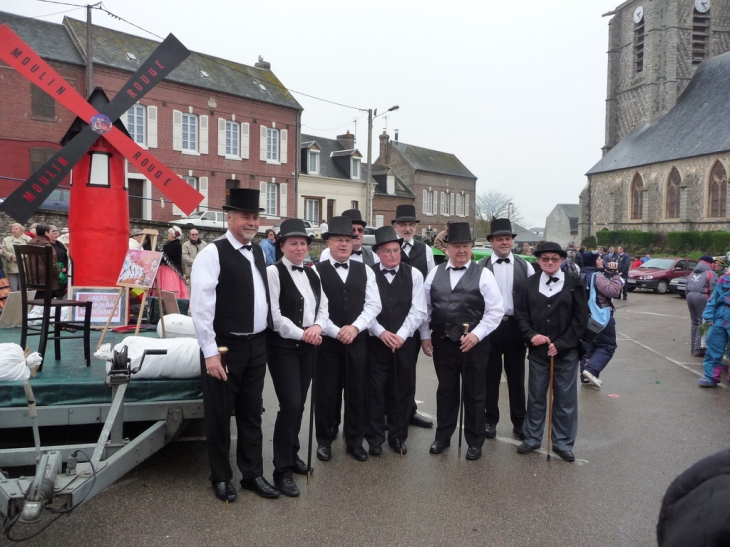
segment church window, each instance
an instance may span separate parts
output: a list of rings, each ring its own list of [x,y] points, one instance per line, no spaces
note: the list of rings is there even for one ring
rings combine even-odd
[[[637,172],[631,184],[630,206],[631,210],[631,220],[641,220],[643,212],[643,193],[644,185],[641,177]]]
[[[714,218],[722,218],[726,217],[727,185],[727,174],[725,169],[721,162],[717,161],[713,167],[710,174],[708,188],[708,216]]]
[[[692,64],[697,65],[703,62],[707,57],[708,46],[710,31],[710,11],[701,12],[695,7],[693,15],[692,40]]]
[[[676,168],[672,168],[667,182],[665,203],[666,211],[666,218],[671,219],[680,218],[680,192],[681,176]]]
[[[634,32],[634,51],[635,71],[637,74],[643,72],[644,64],[644,29],[645,21],[643,17],[638,23],[635,23]]]

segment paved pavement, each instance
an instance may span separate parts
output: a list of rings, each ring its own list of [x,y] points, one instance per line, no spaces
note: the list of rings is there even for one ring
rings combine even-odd
[[[312,484],[297,476],[302,495],[296,499],[263,500],[250,492],[240,492],[238,500],[227,507],[213,498],[208,481],[208,465],[203,443],[192,430],[186,439],[169,446],[27,545],[103,545],[108,547],[134,545],[366,545],[633,546],[656,545],[655,526],[662,495],[675,476],[701,458],[727,447],[730,404],[728,389],[699,389],[696,383],[702,361],[689,355],[689,317],[685,302],[678,297],[633,292],[627,302],[618,302],[617,321],[619,348],[613,361],[602,375],[603,389],[580,386],[580,416],[575,465],[554,457],[547,463],[544,452],[518,456],[509,421],[506,384],[502,384],[501,419],[496,440],[486,440],[483,459],[472,463],[456,457],[456,435],[449,450],[437,457],[427,453],[434,431],[411,427],[404,459],[386,449],[383,456],[361,463],[346,457],[341,437],[333,444],[333,459],[326,463],[316,461]],[[430,358],[420,357],[417,399],[423,412],[434,416],[436,381]],[[271,382],[266,380],[264,436],[265,475],[271,479],[273,422],[277,405]]]

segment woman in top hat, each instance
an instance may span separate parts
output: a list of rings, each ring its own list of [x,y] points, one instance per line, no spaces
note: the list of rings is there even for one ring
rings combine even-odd
[[[307,466],[298,455],[300,447],[299,436],[305,401],[311,380],[314,363],[314,347],[322,344],[322,333],[328,319],[328,300],[322,289],[320,278],[313,268],[302,266],[312,239],[306,232],[304,222],[299,219],[288,219],[282,222],[277,244],[284,257],[267,269],[273,326],[267,336],[268,364],[280,407],[276,420],[273,439],[274,455],[274,485],[285,495],[292,497],[300,495],[291,473],[307,475]]]
[[[520,290],[515,303],[515,313],[524,341],[529,346],[529,371],[527,411],[523,431],[525,440],[516,450],[521,454],[526,454],[540,447],[542,440],[550,379],[551,358],[554,360],[554,409],[552,423],[554,452],[563,459],[571,462],[575,460],[572,450],[577,432],[577,384],[579,360],[583,352],[581,338],[589,317],[586,292],[577,274],[561,271],[561,265],[567,254],[558,243],[551,242],[541,242],[534,251],[543,272],[529,277]]]
[[[201,348],[201,366],[207,445],[211,469],[210,477],[215,495],[223,501],[234,501],[237,495],[231,481],[233,475],[230,464],[230,412],[235,408],[238,434],[236,460],[242,475],[241,487],[257,492],[262,497],[279,497],[279,492],[263,478],[261,414],[262,396],[266,367],[266,328],[272,323],[269,309],[268,280],[263,252],[253,240],[259,229],[259,189],[231,189],[230,204],[226,205],[228,228],[226,234],[203,249],[194,261],[191,274],[191,308],[197,340]],[[219,347],[228,347],[225,357],[220,356]]]

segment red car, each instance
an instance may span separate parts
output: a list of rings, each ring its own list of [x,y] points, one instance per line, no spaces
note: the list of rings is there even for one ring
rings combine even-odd
[[[689,275],[698,263],[696,260],[691,260],[687,258],[652,258],[637,269],[633,269],[629,272],[628,281],[628,290],[632,291],[637,288],[646,289],[651,289],[657,293],[663,294],[668,292],[670,281],[675,278]]]

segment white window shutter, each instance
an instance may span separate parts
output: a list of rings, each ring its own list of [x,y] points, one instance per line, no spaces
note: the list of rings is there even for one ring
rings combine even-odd
[[[173,150],[182,151],[182,112],[177,110],[173,110]]]
[[[149,148],[158,148],[158,125],[157,118],[158,112],[156,106],[149,106],[146,108],[147,114],[147,144]]]
[[[445,209],[447,205],[448,194],[446,194],[443,192],[440,193],[441,205],[440,214],[445,216],[446,212]]]
[[[279,183],[279,196],[280,200],[279,207],[279,215],[282,217],[288,217],[287,208],[287,183]]]
[[[427,190],[423,190],[422,205],[422,214],[426,214],[428,213],[427,204],[427,199],[428,195]]]
[[[456,211],[455,206],[455,202],[456,194],[451,192],[450,197],[450,207],[449,212],[448,214],[453,216],[454,215]]]
[[[267,161],[267,127],[262,125],[260,128],[260,161]]]
[[[199,115],[200,125],[200,143],[199,150],[201,154],[208,154],[209,150],[209,116]]]
[[[435,215],[438,214],[438,193],[437,191],[433,191],[429,193],[432,195],[432,201],[431,214]]]
[[[288,130],[282,129],[280,132],[280,146],[279,150],[280,154],[280,163],[284,164],[287,163],[288,155]]]
[[[267,214],[267,188],[268,182],[260,182],[260,202],[259,206],[264,209],[263,215]]]
[[[249,140],[249,123],[241,123],[241,157],[244,159],[249,159],[249,151],[250,147]]]
[[[469,217],[469,196],[468,194],[463,198],[465,199],[464,212],[465,216]]]
[[[199,205],[199,209],[203,210],[207,210],[208,206],[208,181],[209,181],[208,177],[199,177],[199,191],[204,197]]]
[[[226,156],[226,120],[223,118],[218,118],[218,156]]]

